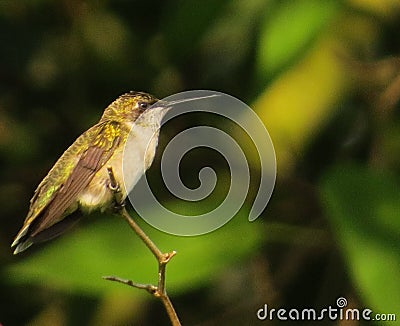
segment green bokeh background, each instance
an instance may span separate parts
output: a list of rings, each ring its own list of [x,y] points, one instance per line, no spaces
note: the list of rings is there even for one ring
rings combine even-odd
[[[217,90],[239,98],[255,110],[269,130],[277,155],[277,184],[267,209],[258,220],[249,224],[247,216],[258,187],[259,161],[257,154],[241,129],[222,119],[207,114],[194,114],[171,121],[162,130],[159,151],[177,131],[196,125],[220,126],[245,146],[252,173],[251,190],[244,206],[230,223],[213,233],[199,237],[183,238],[164,234],[137,220],[163,251],[177,250],[178,254],[168,266],[167,288],[184,325],[258,325],[256,311],[265,304],[272,308],[336,307],[336,298],[345,297],[350,308],[371,309],[374,313],[395,313],[400,320],[400,194],[399,190],[400,142],[399,104],[400,92],[400,37],[400,2],[393,0],[242,0],[96,1],[2,0],[0,4],[0,202],[0,288],[1,292],[0,325],[168,325],[168,319],[160,303],[146,293],[102,280],[100,276],[112,274],[144,283],[154,283],[157,277],[155,260],[122,220],[109,214],[88,216],[77,228],[56,240],[34,247],[22,255],[13,256],[9,246],[23,221],[34,189],[55,161],[79,134],[97,121],[106,105],[123,92],[131,90],[147,91],[161,98],[177,92],[194,89]],[[158,172],[160,152],[148,173],[152,184],[168,208],[193,213],[213,208],[223,198],[230,181],[226,162],[212,151],[200,150],[186,156],[181,166],[182,180],[190,187],[198,186],[198,171],[209,164],[217,172],[219,183],[212,197],[192,206],[171,197],[163,186]],[[343,325],[343,321],[324,320],[324,324]]]

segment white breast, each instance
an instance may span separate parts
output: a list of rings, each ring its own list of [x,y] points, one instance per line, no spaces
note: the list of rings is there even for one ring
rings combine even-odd
[[[123,178],[127,195],[131,191],[139,179],[151,165],[155,156],[155,152],[158,142],[159,130],[154,131],[152,128],[145,127],[138,125],[134,125],[126,142],[123,154]]]

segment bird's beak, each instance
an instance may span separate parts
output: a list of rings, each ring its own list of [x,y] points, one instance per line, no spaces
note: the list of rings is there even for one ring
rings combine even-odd
[[[212,95],[202,96],[189,98],[185,98],[173,101],[159,100],[155,105],[155,107],[159,107],[162,108],[167,111],[169,110],[175,105],[187,102],[200,100],[219,96],[220,95],[214,94]]]

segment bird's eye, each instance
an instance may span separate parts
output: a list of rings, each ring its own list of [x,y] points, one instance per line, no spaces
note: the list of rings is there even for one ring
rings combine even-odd
[[[144,110],[148,108],[149,104],[150,103],[144,102],[139,102],[138,105],[139,109]]]

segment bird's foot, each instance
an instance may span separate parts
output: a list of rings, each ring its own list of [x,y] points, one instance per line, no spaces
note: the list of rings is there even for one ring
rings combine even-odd
[[[125,206],[125,201],[121,202],[118,202],[114,201],[114,205],[113,210],[117,213],[121,211]]]
[[[115,178],[112,167],[107,167],[109,178],[108,186],[111,191],[113,192],[114,196],[114,209],[116,212],[120,212],[125,206],[125,200],[123,199],[123,195],[121,191],[121,189],[118,183]]]

